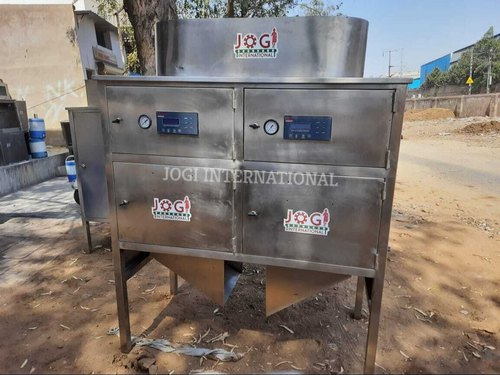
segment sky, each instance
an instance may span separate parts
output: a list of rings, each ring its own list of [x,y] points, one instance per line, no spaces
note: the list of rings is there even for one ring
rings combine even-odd
[[[383,51],[398,49],[403,49],[403,61],[404,71],[419,71],[421,65],[461,48],[474,43],[483,36],[490,26],[494,26],[495,34],[500,33],[500,0],[348,0],[344,0],[339,12],[347,16],[363,18],[369,21],[368,41],[364,77],[376,77],[387,75],[388,55],[382,56]],[[400,53],[394,51],[392,65],[399,65],[392,70],[399,71],[400,60]],[[338,0],[327,0],[327,4],[339,4]]]

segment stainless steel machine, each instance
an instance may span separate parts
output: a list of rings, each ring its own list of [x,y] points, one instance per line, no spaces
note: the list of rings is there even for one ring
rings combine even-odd
[[[127,296],[127,280],[152,258],[171,269],[171,288],[175,291],[177,274],[218,303],[224,304],[237,281],[242,262],[266,265],[266,313],[272,314],[350,276],[359,277],[354,316],[360,317],[365,286],[370,313],[364,372],[373,372],[374,368],[390,222],[407,79],[362,79],[368,22],[360,19],[341,17],[295,17],[289,18],[202,20],[176,20],[159,23],[157,27],[157,57],[158,77],[98,77],[88,82],[89,113],[97,116],[102,124],[106,159],[106,170],[121,346],[124,352],[132,347]]]

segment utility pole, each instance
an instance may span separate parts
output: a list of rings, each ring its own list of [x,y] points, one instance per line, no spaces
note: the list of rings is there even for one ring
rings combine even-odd
[[[471,50],[470,61],[469,78],[472,78],[472,73],[473,61],[473,57],[474,47],[472,47]],[[469,84],[469,90],[468,95],[471,95],[472,84]]]
[[[493,49],[492,47],[489,51],[488,63],[487,80],[486,93],[489,94],[490,92],[490,86],[492,82],[492,76],[491,71],[492,59]]]
[[[403,77],[403,68],[404,70],[403,58],[404,48],[401,48],[400,51],[400,76]]]
[[[397,52],[399,50],[395,49],[393,50],[383,51],[383,56],[385,56],[385,53],[388,53],[389,58],[388,61],[388,77],[390,78],[392,76],[391,72],[391,68],[395,66],[391,65],[391,57],[393,52]]]

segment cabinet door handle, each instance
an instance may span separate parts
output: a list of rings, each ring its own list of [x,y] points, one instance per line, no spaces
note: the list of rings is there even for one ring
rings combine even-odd
[[[254,217],[258,216],[258,213],[256,211],[252,210],[253,211],[249,211],[247,215],[249,216],[253,216]]]
[[[110,122],[118,124],[122,121],[122,118],[118,117],[116,118]]]
[[[253,123],[248,126],[252,128],[252,129],[256,129],[260,128],[260,125],[256,123]]]
[[[124,207],[128,205],[129,203],[129,201],[127,200],[122,200],[119,205],[119,206]]]
[[[82,163],[80,164],[81,168],[85,169],[87,167],[85,163]]]

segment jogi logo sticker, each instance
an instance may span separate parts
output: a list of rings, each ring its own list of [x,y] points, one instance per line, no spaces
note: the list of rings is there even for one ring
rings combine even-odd
[[[234,50],[235,58],[239,59],[254,58],[276,58],[278,51],[277,45],[278,43],[278,33],[276,28],[273,28],[271,33],[263,33],[259,36],[252,33],[248,33],[244,35],[241,33],[237,33],[236,43],[234,46]]]
[[[189,222],[191,218],[190,208],[191,204],[188,196],[185,196],[184,200],[177,200],[172,202],[168,199],[164,199],[154,198],[152,210],[152,214],[154,219],[159,220],[163,220],[180,221]]]
[[[315,212],[309,215],[304,211],[299,210],[294,212],[292,209],[288,209],[287,216],[284,220],[283,225],[284,225],[285,231],[299,233],[310,234],[327,236],[329,231],[330,214],[328,208],[325,208],[322,213],[318,212]]]

